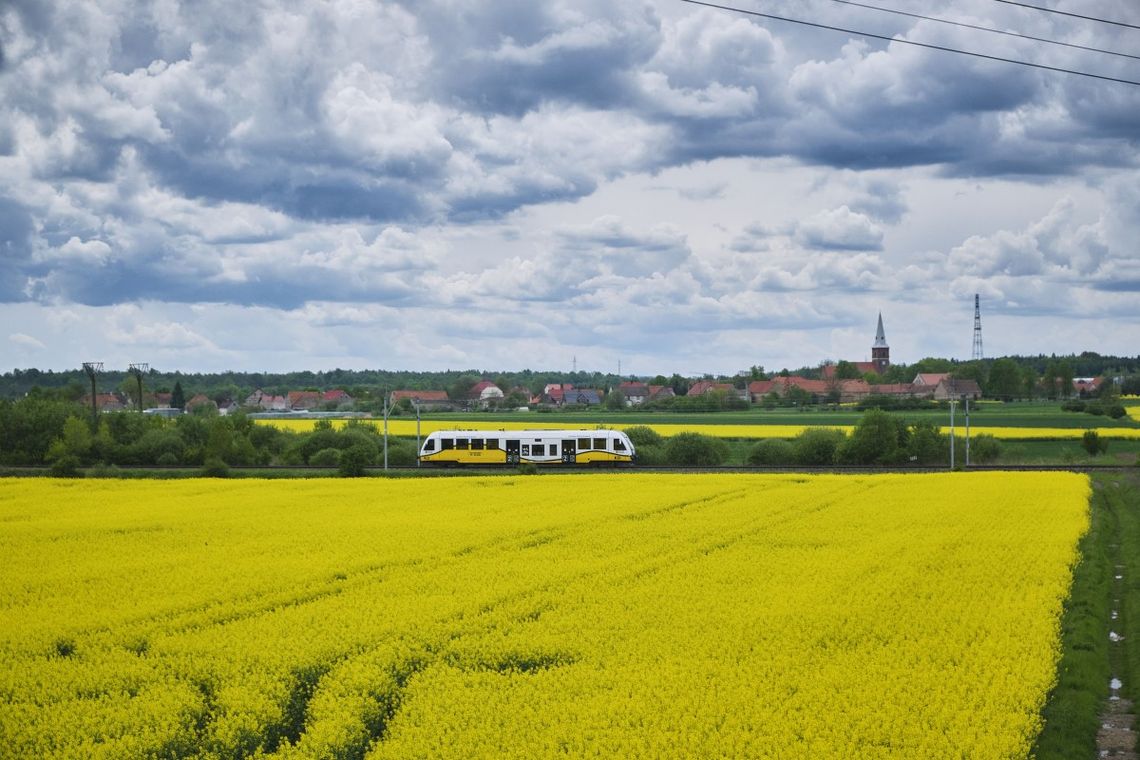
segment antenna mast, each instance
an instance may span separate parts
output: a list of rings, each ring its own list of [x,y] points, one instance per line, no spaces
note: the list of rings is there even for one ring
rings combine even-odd
[[[982,333],[980,311],[980,299],[979,294],[975,294],[975,307],[973,337],[972,360],[979,360],[983,359],[983,350]]]

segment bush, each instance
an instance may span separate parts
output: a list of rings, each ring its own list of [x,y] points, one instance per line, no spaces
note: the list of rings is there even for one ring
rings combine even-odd
[[[949,458],[949,438],[941,433],[937,425],[929,421],[920,421],[912,427],[908,444],[908,453],[911,461],[922,464],[946,463]]]
[[[1108,445],[1107,440],[1102,439],[1095,430],[1086,430],[1082,437],[1082,446],[1090,456],[1096,456],[1107,451]]]
[[[173,453],[167,452],[158,457],[155,464],[161,466],[176,466],[180,464],[180,460],[178,456]]]
[[[1122,404],[1114,404],[1106,407],[1106,414],[1113,419],[1120,419],[1126,416],[1127,412],[1125,408]]]
[[[846,435],[842,431],[824,428],[810,428],[805,430],[794,440],[792,445],[795,461],[798,465],[813,466],[825,466],[835,464],[837,452],[846,439]]]
[[[754,466],[772,466],[792,464],[795,460],[795,455],[792,443],[782,439],[763,439],[752,447],[747,456],[747,463]]]
[[[50,469],[51,473],[54,477],[82,477],[79,468],[81,463],[77,456],[70,454],[62,454],[55,459],[52,464]]]
[[[874,464],[887,465],[900,463],[906,460],[909,429],[904,420],[893,416],[881,410],[875,409],[866,412],[851,434],[839,449],[838,460],[844,463],[865,465]]]
[[[372,463],[374,454],[367,446],[361,443],[357,443],[344,450],[340,455],[339,472],[342,477],[360,477],[365,475],[367,466]]]
[[[229,466],[218,457],[208,457],[204,462],[201,472],[204,477],[225,478],[229,476]]]
[[[341,457],[341,450],[334,448],[327,448],[318,451],[309,458],[309,464],[313,466],[324,467],[338,467]]]
[[[714,466],[722,464],[728,458],[729,450],[728,444],[719,439],[702,434],[686,432],[670,437],[665,446],[665,457],[668,464],[682,466]]]
[[[641,425],[628,428],[625,432],[637,450],[644,446],[659,446],[663,444],[664,440],[662,436],[650,427]]]
[[[970,445],[970,453],[971,463],[985,464],[995,461],[999,458],[1001,449],[1000,443],[994,436],[987,434],[981,434],[972,438]]]
[[[666,460],[665,453],[663,445],[635,445],[636,463],[643,466],[660,466],[665,464]]]
[[[1086,409],[1086,405],[1084,401],[1076,400],[1070,400],[1061,404],[1061,408],[1063,411],[1074,412],[1084,412]]]
[[[390,466],[403,466],[408,467],[416,465],[418,454],[415,448],[414,441],[395,438],[389,438],[388,451],[388,462]]]

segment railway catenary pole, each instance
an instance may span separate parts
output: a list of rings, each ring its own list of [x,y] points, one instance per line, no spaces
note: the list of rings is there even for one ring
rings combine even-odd
[[[420,399],[413,396],[412,401],[416,414],[416,464],[417,468],[420,467],[420,461],[419,454],[421,446],[420,405]]]
[[[964,394],[963,399],[965,415],[965,467],[970,467],[970,427],[969,404],[969,396]]]
[[[385,391],[383,407],[383,467],[386,472],[388,468],[388,431],[389,403],[389,394]]]
[[[950,469],[953,470],[955,463],[955,431],[954,422],[955,400],[950,398]]]

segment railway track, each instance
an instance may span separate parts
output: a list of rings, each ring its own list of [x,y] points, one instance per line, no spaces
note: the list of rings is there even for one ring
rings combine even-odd
[[[386,472],[404,476],[420,474],[429,476],[551,474],[650,473],[792,473],[815,474],[903,473],[935,473],[948,471],[948,466],[823,466],[819,467],[785,466],[569,466],[550,465],[538,468],[536,473],[524,473],[514,467],[462,465],[454,467],[372,466],[365,468],[368,475],[379,475]],[[1061,471],[1082,473],[1136,471],[1136,466],[1110,465],[1010,464],[1006,465],[973,465],[956,469],[960,471]],[[276,477],[285,477],[289,472],[320,474],[337,472],[335,467],[271,465],[267,466],[229,466],[228,471],[236,475],[248,477],[260,472]],[[174,476],[182,474],[189,476],[199,474],[202,468],[187,466],[128,465],[116,468],[108,477],[133,473],[164,473]],[[52,468],[47,465],[0,467],[0,475],[47,475]]]

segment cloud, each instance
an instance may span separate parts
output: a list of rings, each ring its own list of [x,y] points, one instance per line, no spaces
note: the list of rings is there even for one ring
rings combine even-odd
[[[46,349],[46,345],[41,341],[31,336],[21,333],[13,333],[8,336],[9,342],[21,348],[38,351]]]
[[[797,237],[806,247],[823,250],[844,250],[861,251],[880,250],[884,231],[863,214],[856,213],[845,205],[835,209],[820,212],[801,223],[797,230]]]

